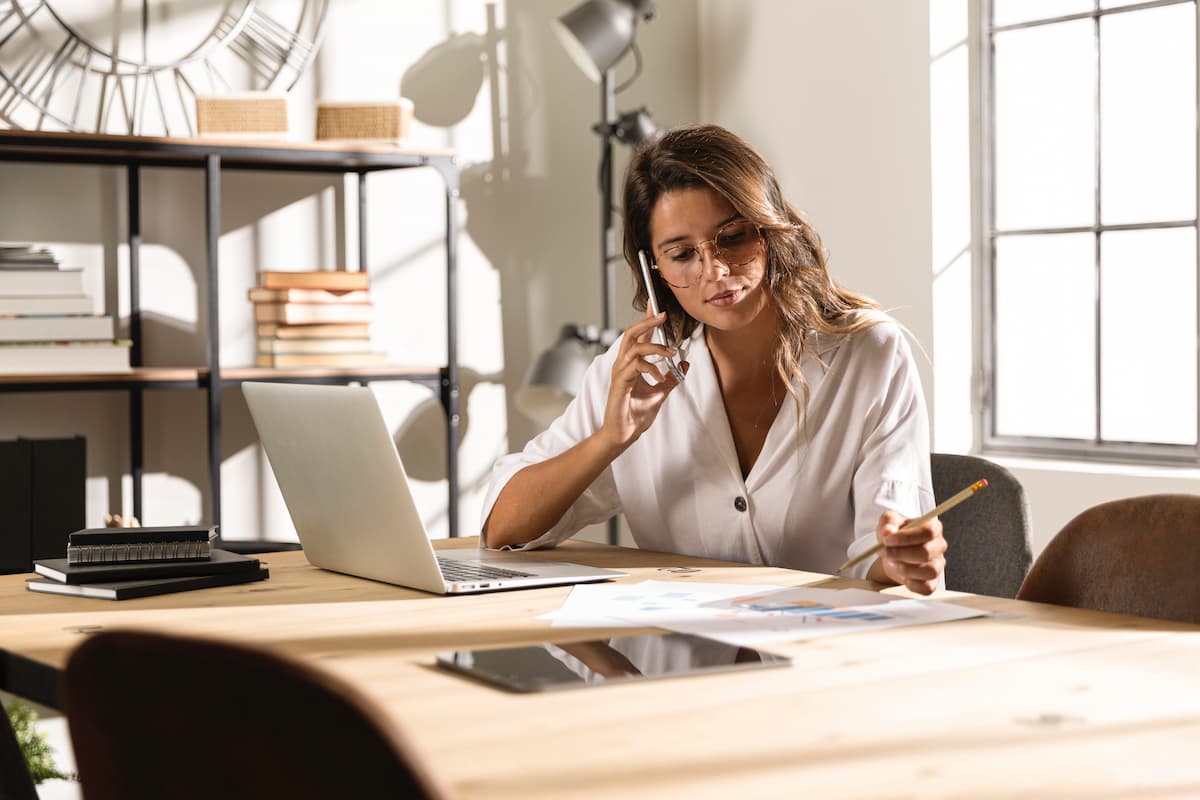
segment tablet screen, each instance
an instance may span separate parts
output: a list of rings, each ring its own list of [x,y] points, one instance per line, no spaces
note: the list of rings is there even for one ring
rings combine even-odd
[[[513,648],[451,651],[438,654],[437,665],[513,691],[527,692],[647,679],[784,666],[792,664],[787,657],[754,649],[734,646],[688,634],[665,633],[566,643],[549,643]]]

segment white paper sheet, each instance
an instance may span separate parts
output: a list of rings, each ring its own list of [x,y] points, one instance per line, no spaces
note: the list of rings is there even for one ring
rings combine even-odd
[[[876,630],[986,616],[986,612],[938,601],[900,598],[876,592],[851,589],[841,590],[757,585],[650,581],[634,584],[577,585],[560,610],[543,616],[557,626],[588,627],[625,625],[651,627],[699,635],[737,646],[757,646],[774,642],[802,640],[827,635]]]

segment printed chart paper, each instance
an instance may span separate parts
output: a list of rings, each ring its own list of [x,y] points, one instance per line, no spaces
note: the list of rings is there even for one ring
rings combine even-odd
[[[575,627],[627,625],[653,627],[703,636],[733,645],[753,647],[773,642],[796,641],[823,636],[964,619],[985,616],[986,612],[937,601],[902,598],[866,590],[648,581],[639,584],[577,585],[560,610],[541,617],[553,620],[554,625]]]

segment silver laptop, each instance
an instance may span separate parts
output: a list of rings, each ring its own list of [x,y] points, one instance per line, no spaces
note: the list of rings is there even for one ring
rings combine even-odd
[[[567,563],[542,561],[515,553],[478,549],[446,550],[435,553],[411,495],[406,474],[373,393],[368,388],[243,382],[243,393],[309,563],[321,568],[440,594],[467,593],[605,580],[626,575],[620,572]]]

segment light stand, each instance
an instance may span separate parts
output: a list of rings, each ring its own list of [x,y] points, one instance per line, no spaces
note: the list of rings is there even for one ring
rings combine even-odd
[[[616,250],[616,236],[613,218],[613,138],[627,144],[635,144],[655,134],[656,130],[645,109],[618,116],[615,105],[615,64],[631,51],[637,58],[635,77],[641,72],[641,58],[633,40],[637,21],[652,19],[654,12],[654,0],[586,0],[556,20],[556,29],[561,43],[582,71],[600,84],[600,122],[592,128],[601,136],[599,185],[601,225],[600,257],[602,281],[602,329],[606,332],[612,331],[615,323],[616,284],[613,263]],[[608,521],[608,541],[615,546],[619,538],[618,519],[614,517]],[[531,384],[536,365],[526,383]]]

